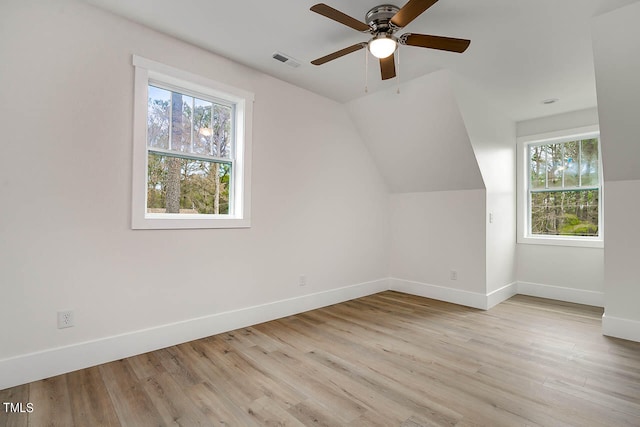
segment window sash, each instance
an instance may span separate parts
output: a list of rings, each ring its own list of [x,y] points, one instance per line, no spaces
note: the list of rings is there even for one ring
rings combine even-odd
[[[231,109],[230,114],[230,120],[228,140],[229,150],[229,157],[216,157],[228,161],[235,161],[236,157],[237,145],[235,128],[236,130],[236,119],[237,121],[236,103],[222,99],[196,91],[183,88],[156,80],[148,78],[147,92],[150,85],[151,86],[184,96],[186,96],[212,103],[212,121],[211,125],[213,125],[213,107],[217,105]],[[168,151],[185,154],[201,156],[205,159],[206,154],[185,152],[171,149],[172,145],[173,108],[169,107],[169,130],[168,128],[169,147]],[[190,137],[193,145],[194,124],[194,117],[193,116],[190,128]],[[162,148],[150,146],[147,138],[147,146],[149,150],[163,150]],[[213,158],[216,156],[209,156],[208,157]],[[191,158],[186,155],[185,158]]]
[[[525,143],[526,162],[527,220],[526,238],[547,238],[586,239],[590,240],[602,238],[602,199],[601,195],[602,191],[602,176],[599,133],[596,132],[591,134],[572,136],[560,139]],[[532,205],[532,195],[543,193],[558,193],[581,192],[584,191],[598,191],[598,236],[579,236],[567,234],[548,234],[534,233],[532,229],[533,218]],[[562,179],[560,187],[549,187],[549,175],[550,171],[545,168],[545,188],[532,188],[532,175],[533,171],[532,162],[532,151],[534,147],[557,145],[561,145],[561,151],[562,167],[564,167],[566,154],[565,149],[566,144],[578,141],[578,185],[565,186],[565,169],[562,170]],[[596,138],[598,149],[598,170],[597,177],[599,184],[595,185],[582,186],[582,141]]]
[[[529,232],[528,237],[539,238],[555,238],[578,239],[601,239],[601,188],[596,188],[590,189],[586,188],[582,188],[577,190],[572,190],[546,191],[530,193],[528,201],[529,221]],[[597,192],[597,203],[590,203],[582,204],[574,200],[576,204],[572,204],[571,200],[566,200],[558,224],[560,228],[556,229],[557,233],[533,232],[534,214],[534,203],[532,199],[534,194],[555,193],[585,193],[588,192]],[[590,209],[596,209],[597,223],[595,224],[591,221],[584,222],[575,216],[579,223],[572,223],[570,217],[578,207],[588,215]],[[561,232],[566,227],[570,227],[580,225],[588,230],[590,225],[595,225],[597,233],[587,233],[583,231],[579,233]],[[535,220],[544,222],[550,218],[544,215],[540,217]],[[536,203],[535,208],[540,209],[545,209],[546,207]],[[549,206],[552,210],[558,208],[557,200],[555,205]],[[559,219],[554,217],[554,222]],[[568,215],[565,219],[564,215]],[[570,223],[566,223],[567,219]]]
[[[526,163],[527,167],[527,191],[533,193],[533,192],[556,191],[567,191],[585,189],[600,189],[602,180],[601,174],[602,172],[600,165],[601,161],[600,157],[600,140],[598,132],[593,134],[583,135],[565,138],[559,140],[535,142],[527,143],[525,147],[527,159]],[[545,169],[545,188],[533,188],[531,181],[533,168],[532,167],[532,148],[535,147],[557,145],[561,145],[562,149],[561,159],[564,168],[565,156],[566,154],[565,149],[566,143],[578,142],[578,186],[565,186],[565,172],[566,168],[562,170],[562,179],[560,187],[549,187],[549,171]],[[582,169],[582,141],[596,139],[598,148],[598,169],[597,176],[599,184],[596,186],[582,186],[582,180],[583,176]]]
[[[211,156],[195,155],[190,153],[186,153],[169,150],[154,148],[147,148],[147,155],[150,153],[169,157],[214,163],[229,165],[233,172],[235,166],[233,160]],[[237,213],[235,210],[235,199],[236,195],[235,180],[235,173],[231,173],[229,177],[228,204],[228,213],[215,214],[218,217],[234,217]],[[145,188],[145,217],[150,218],[160,218],[165,217],[165,214],[152,213],[148,212],[146,206],[148,195],[148,182],[149,178],[147,174],[145,178],[146,185]],[[213,214],[200,213],[196,214],[192,214],[191,217],[196,217],[200,216],[204,217],[213,215]],[[183,217],[186,215],[182,214],[179,216]]]
[[[198,191],[196,182],[196,192],[181,193],[181,205],[182,203],[182,198],[186,196],[186,201],[191,201],[193,206],[197,206],[198,212],[192,212],[188,213],[180,212],[179,215],[181,218],[187,215],[192,218],[212,216],[223,218],[231,217],[234,213],[232,204],[234,191],[233,183],[234,183],[233,163],[228,161],[218,162],[196,158],[176,155],[174,151],[167,155],[163,153],[148,151],[148,161],[151,154],[167,158],[172,158],[189,162],[193,161],[197,163],[207,163],[211,168],[214,164],[223,167],[227,167],[228,184],[226,187],[227,198],[219,198],[219,207],[226,206],[226,209],[221,209],[225,212],[201,212],[202,209],[207,210],[211,208],[215,208],[215,203],[212,199],[207,203],[202,198],[203,194],[206,201],[207,197],[214,197],[214,192],[212,186],[207,186],[204,192],[201,187]],[[177,212],[171,213],[150,211],[150,209],[166,208],[166,204],[162,204],[158,205],[158,198],[162,196],[154,191],[154,203],[152,208],[149,207],[150,198],[150,193],[154,187],[150,182],[150,175],[147,176],[145,216],[149,218],[164,218],[168,215],[175,216]],[[188,163],[181,165],[181,169],[180,173],[181,179],[180,187],[182,188],[182,177],[188,180],[196,179],[191,175],[202,175],[197,173],[193,174],[193,169],[188,169]],[[218,175],[222,186],[222,175]],[[204,170],[199,168],[197,170],[202,172]],[[216,175],[221,171],[216,170]],[[153,181],[156,185],[159,182]],[[182,212],[183,207],[179,208]],[[183,209],[189,209],[187,206]],[[195,196],[195,200],[191,198]]]

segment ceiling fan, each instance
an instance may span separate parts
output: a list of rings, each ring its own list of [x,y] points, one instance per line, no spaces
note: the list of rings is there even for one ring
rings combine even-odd
[[[395,52],[399,44],[462,53],[469,47],[470,40],[422,34],[406,33],[398,37],[394,36],[395,32],[406,26],[439,0],[410,0],[401,8],[387,4],[377,6],[369,10],[365,16],[365,22],[360,21],[323,3],[312,6],[310,10],[314,12],[364,33],[370,33],[373,37],[367,42],[361,42],[311,61],[315,65],[321,65],[366,47],[375,57],[379,58],[382,80],[390,79],[396,76],[395,61]]]

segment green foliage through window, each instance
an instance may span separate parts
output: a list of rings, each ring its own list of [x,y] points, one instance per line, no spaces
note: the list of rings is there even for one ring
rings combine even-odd
[[[199,214],[230,214],[230,183],[233,168],[231,131],[232,127],[233,108],[227,105],[176,92],[149,84],[147,135],[148,170],[147,175],[147,213]]]
[[[600,176],[597,136],[592,138],[548,144],[530,144],[529,149],[529,173],[530,229],[532,235],[590,236],[595,237],[599,236]]]
[[[174,213],[217,214],[229,214],[229,186],[231,169],[230,165],[197,160],[184,159],[149,153],[148,162],[147,212],[152,213],[167,213],[167,189],[169,172],[171,163],[176,163],[179,170],[179,211]]]

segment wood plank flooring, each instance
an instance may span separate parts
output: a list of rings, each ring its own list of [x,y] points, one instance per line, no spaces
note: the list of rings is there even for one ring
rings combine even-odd
[[[517,295],[487,312],[390,291],[324,308],[17,387],[0,391],[0,402],[32,402],[33,413],[7,413],[0,406],[0,426],[381,426],[423,427],[432,426],[640,426],[640,344],[601,336],[601,309]]]

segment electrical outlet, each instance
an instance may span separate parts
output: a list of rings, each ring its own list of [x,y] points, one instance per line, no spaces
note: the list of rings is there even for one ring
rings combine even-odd
[[[450,272],[450,279],[455,281],[456,280],[458,279],[457,272],[458,271],[452,270]]]
[[[57,325],[58,329],[73,327],[75,324],[74,312],[71,310],[64,311],[57,311]]]
[[[299,278],[299,286],[301,286],[302,287],[307,285],[307,279],[306,275],[300,275]]]

